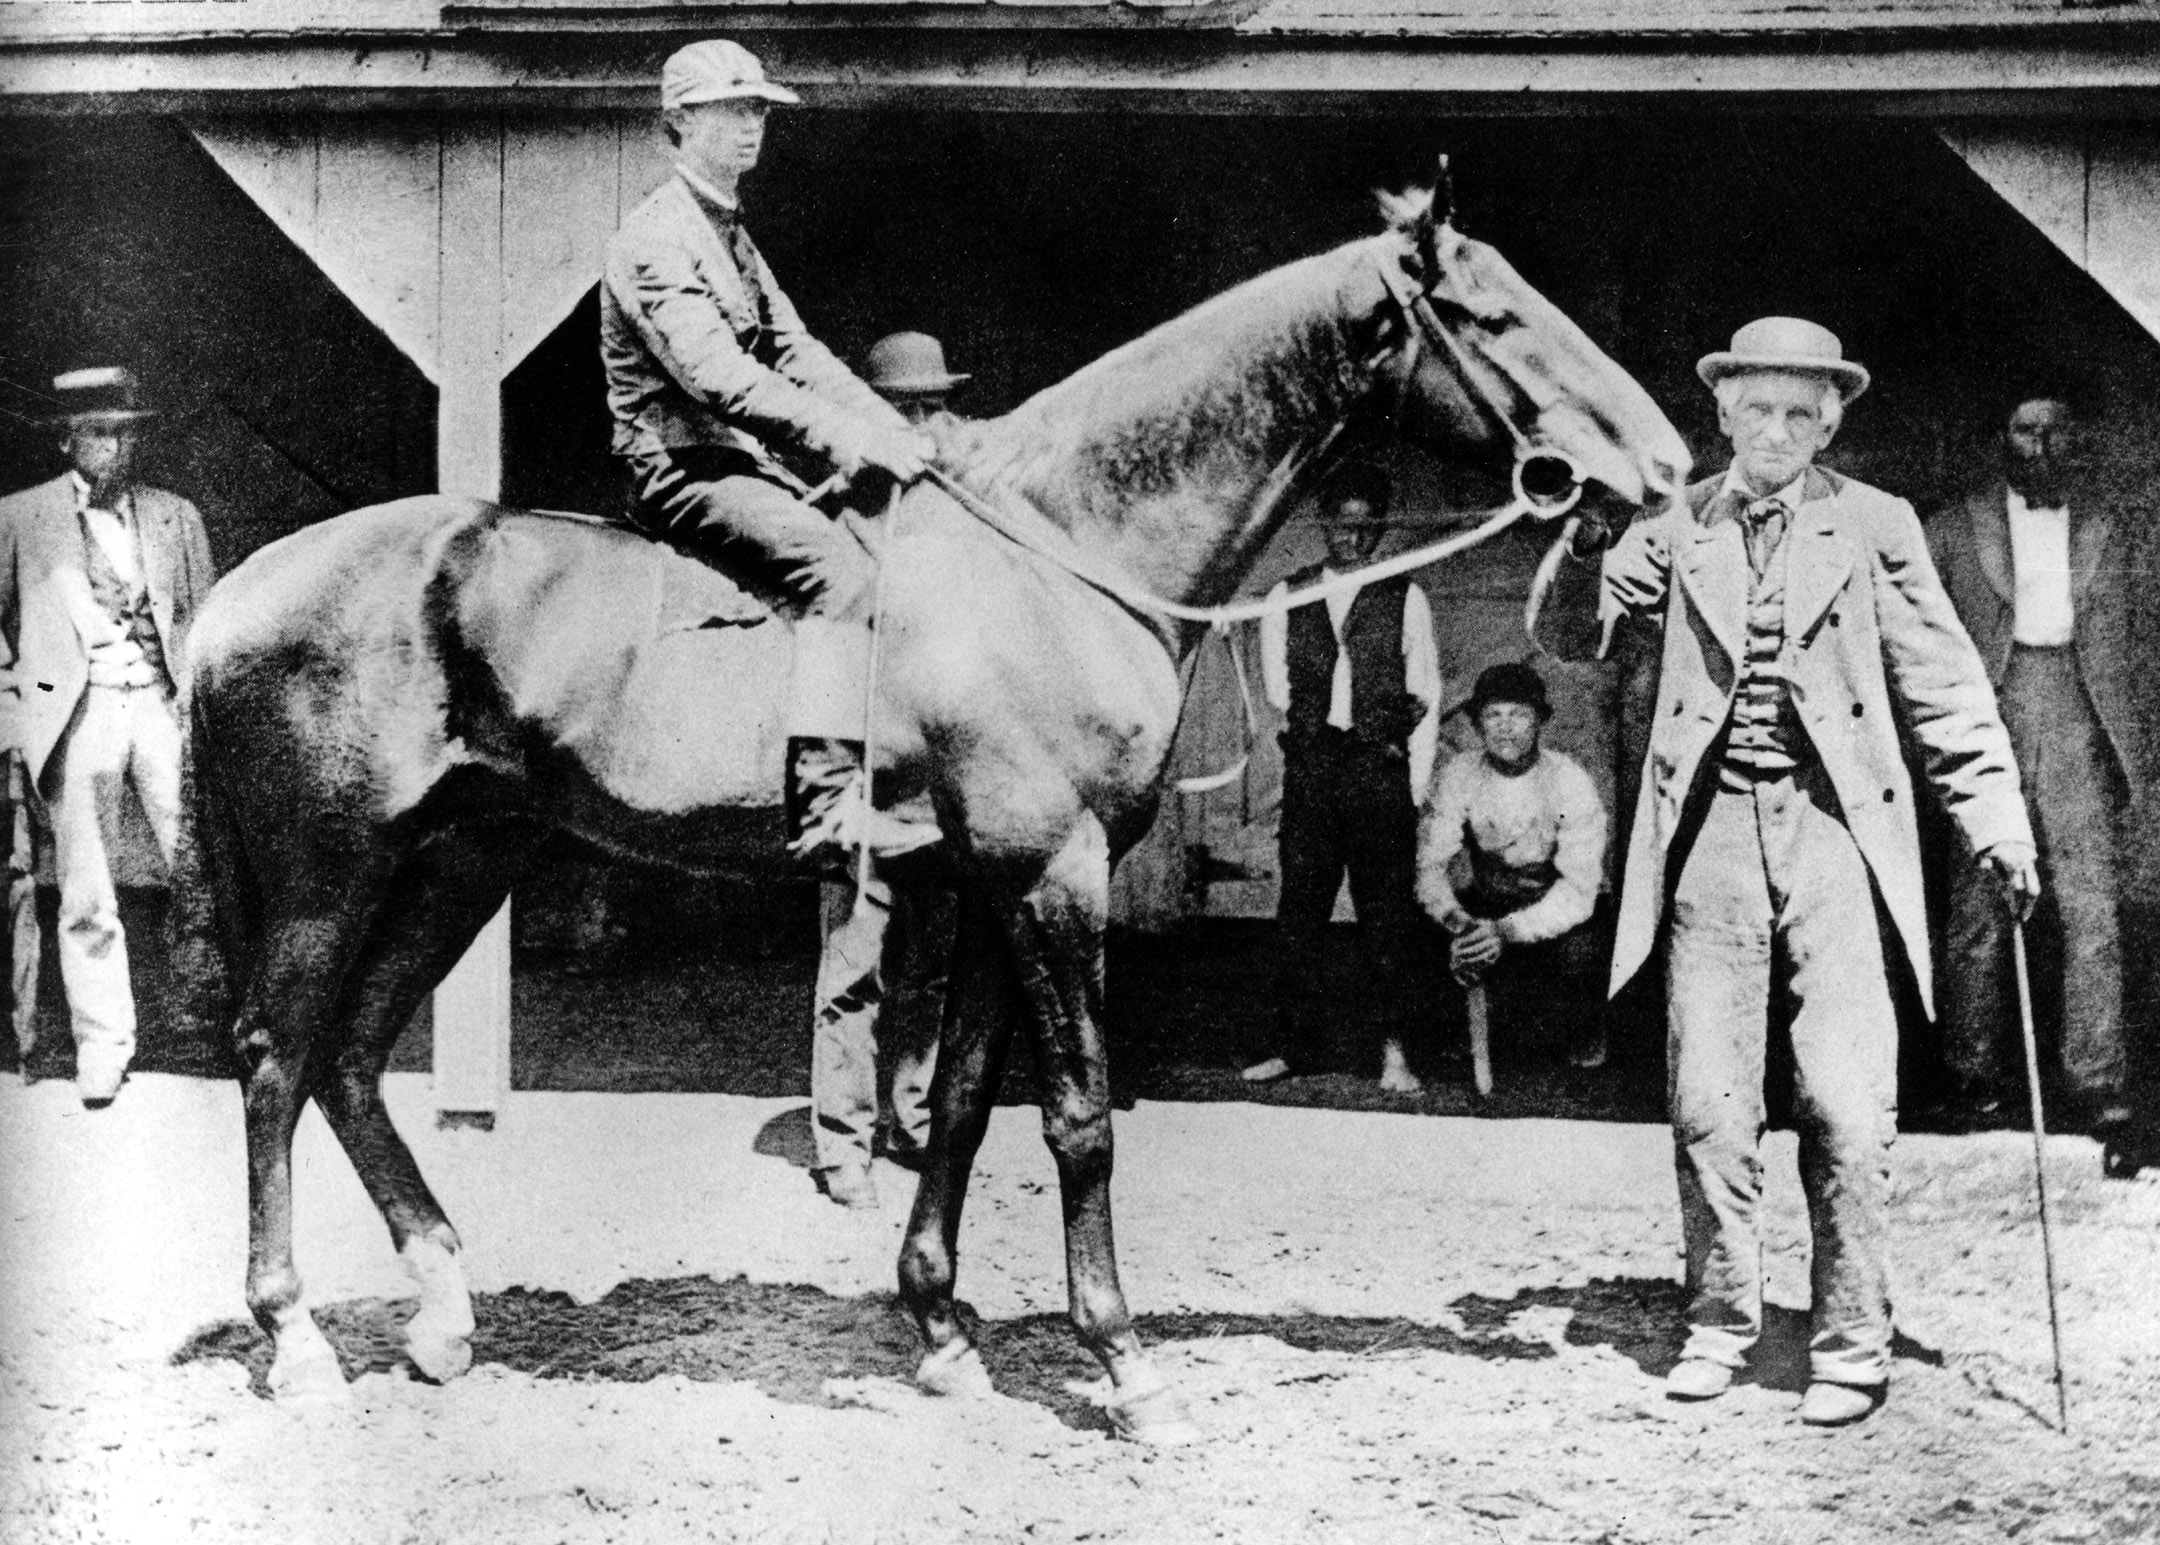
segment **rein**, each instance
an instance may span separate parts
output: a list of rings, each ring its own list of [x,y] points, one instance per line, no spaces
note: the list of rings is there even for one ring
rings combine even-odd
[[[968,513],[1017,545],[1045,559],[1104,594],[1149,625],[1176,659],[1181,652],[1159,622],[1202,625],[1225,638],[1239,689],[1246,749],[1228,769],[1173,781],[1180,793],[1207,793],[1225,786],[1244,774],[1260,734],[1257,711],[1234,628],[1237,624],[1276,615],[1440,562],[1492,539],[1526,516],[1550,519],[1566,514],[1579,502],[1584,487],[1581,469],[1562,451],[1535,443],[1508,414],[1472,366],[1467,350],[1441,323],[1427,296],[1407,286],[1384,260],[1376,264],[1383,287],[1401,313],[1405,329],[1396,370],[1397,412],[1426,340],[1438,338],[1452,356],[1464,386],[1515,443],[1510,501],[1484,513],[1472,529],[1282,593],[1204,607],[1160,596],[1085,550],[1037,509],[1021,500],[1016,508],[999,508],[946,470],[932,465],[927,475]],[[1338,415],[1318,439],[1285,455],[1255,493],[1248,529],[1265,523],[1306,473],[1332,451],[1352,420],[1356,405]],[[1556,463],[1566,476],[1566,492],[1541,498],[1526,487],[1525,470],[1540,462]],[[1198,655],[1196,650],[1182,669],[1181,698],[1189,695]]]

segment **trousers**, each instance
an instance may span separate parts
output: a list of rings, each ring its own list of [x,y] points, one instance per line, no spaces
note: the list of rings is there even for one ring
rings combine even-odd
[[[1406,759],[1401,750],[1328,727],[1286,745],[1279,841],[1281,881],[1277,918],[1283,944],[1276,986],[1276,1053],[1296,1067],[1313,1063],[1314,1026],[1322,1016],[1324,936],[1338,890],[1347,874],[1364,962],[1360,1010],[1377,1017],[1392,1035],[1409,1015],[1407,961],[1420,913],[1415,900],[1416,815]]]
[[[846,525],[827,516],[778,483],[743,472],[744,461],[730,451],[685,446],[663,455],[640,456],[630,463],[639,521],[666,539],[695,551],[748,591],[791,618],[812,615],[840,621],[867,622],[874,567],[872,557]]]
[[[868,1164],[879,1124],[878,1065],[881,1017],[891,1073],[892,1143],[919,1149],[927,1145],[931,1115],[929,1093],[935,1070],[956,924],[956,897],[947,890],[896,890],[874,874],[858,911],[853,884],[827,881],[821,895],[822,952],[816,981],[812,1039],[812,1108],[816,1170]]]
[[[2128,1076],[2119,913],[2118,838],[2124,791],[2111,747],[2080,678],[2074,649],[2017,647],[1997,695],[2021,773],[2038,847],[2044,893],[2029,927],[2043,933],[2061,965],[2061,1066],[2073,1093],[2089,1101],[2121,1097]],[[2011,924],[1993,880],[1976,864],[1962,865],[1952,885],[1942,997],[1945,1058],[1957,1079],[1972,1090],[1998,1089],[2017,1066],[2010,1059],[2020,1040]]]
[[[129,688],[89,686],[46,771],[47,801],[59,898],[58,956],[79,1063],[91,1058],[124,1069],[135,1052],[137,1020],[126,945],[109,859],[115,822],[127,787],[134,788],[164,859],[171,862],[179,828],[181,736],[171,697],[160,687]]]
[[[1684,1356],[1740,1366],[1762,1329],[1761,1204],[1766,1065],[1773,990],[1782,986],[1789,1012],[1800,1170],[1812,1237],[1810,1366],[1817,1381],[1872,1387],[1888,1379],[1891,1317],[1883,1243],[1889,1162],[1895,1129],[1897,1025],[1887,972],[1886,928],[1868,872],[1819,763],[1809,756],[1787,775],[1713,791],[1679,867],[1668,937],[1669,1096],[1686,1251],[1690,1331]]]

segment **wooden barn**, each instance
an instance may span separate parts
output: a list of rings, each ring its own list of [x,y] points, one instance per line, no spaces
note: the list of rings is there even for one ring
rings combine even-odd
[[[1464,226],[1493,243],[1649,388],[1705,456],[1715,425],[1692,362],[1752,315],[1791,311],[1828,323],[1876,375],[1833,460],[1926,506],[1989,470],[2002,393],[2035,373],[2089,381],[2123,456],[2160,453],[2160,3],[2144,0],[1254,0],[797,0],[19,0],[0,8],[0,112],[6,113],[2,475],[15,488],[55,469],[39,389],[77,362],[132,361],[171,410],[150,475],[202,505],[223,567],[284,532],[356,505],[432,489],[575,509],[612,505],[593,298],[603,247],[621,214],[667,173],[655,110],[660,61],[691,37],[735,36],[807,102],[777,122],[751,190],[759,239],[813,327],[845,355],[900,327],[934,332],[975,380],[960,408],[992,414],[1243,276],[1373,229],[1372,187],[1402,185],[1451,153]],[[1217,793],[1174,801],[1120,878],[1120,915],[1138,924],[1270,911],[1278,765],[1267,733],[1246,775]],[[500,919],[436,1000],[437,1101],[447,1110],[490,1111],[507,1081],[509,928]],[[1492,660],[1522,657],[1521,604],[1540,541],[1528,533],[1425,575],[1452,694]],[[1557,738],[1615,781],[1627,714],[1606,670],[1559,671]],[[1177,770],[1226,765],[1244,740],[1223,655],[1202,664]],[[1408,455],[1396,462],[1400,543],[1408,544],[1452,490]],[[1296,522],[1255,577],[1263,585],[1317,551]]]

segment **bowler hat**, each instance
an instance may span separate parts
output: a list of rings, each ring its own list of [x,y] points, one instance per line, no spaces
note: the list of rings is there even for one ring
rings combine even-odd
[[[1355,459],[1338,466],[1324,478],[1314,496],[1321,520],[1331,525],[1386,523],[1391,502],[1392,486],[1387,474],[1370,462]],[[1343,507],[1354,499],[1365,506],[1364,514],[1353,517]]]
[[[1478,677],[1471,696],[1460,708],[1474,723],[1487,706],[1501,702],[1522,704],[1535,710],[1541,719],[1550,718],[1553,711],[1548,699],[1546,685],[1540,673],[1528,663],[1504,662],[1485,668]]]
[[[156,410],[142,404],[138,379],[127,367],[94,367],[65,372],[52,379],[53,399],[57,409],[50,422],[67,427],[117,428],[154,417]]]
[[[1705,384],[1714,388],[1719,380],[1731,375],[1760,371],[1782,371],[1824,376],[1834,382],[1846,403],[1855,399],[1868,389],[1871,378],[1867,369],[1843,357],[1841,342],[1835,334],[1816,323],[1799,318],[1771,316],[1749,322],[1733,335],[1729,349],[1706,354],[1698,363],[1697,372]]]
[[[797,105],[801,99],[792,91],[768,80],[758,59],[749,50],[731,40],[715,39],[694,42],[676,51],[664,63],[661,79],[661,105],[664,112],[704,102],[753,98],[781,105]]]
[[[885,336],[872,346],[865,357],[868,385],[886,397],[930,394],[946,391],[970,379],[970,374],[949,371],[942,346],[936,338],[922,332],[906,331]]]

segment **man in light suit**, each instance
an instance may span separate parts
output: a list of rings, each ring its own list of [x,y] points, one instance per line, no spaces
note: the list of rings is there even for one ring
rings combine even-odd
[[[131,481],[137,427],[147,416],[130,371],[107,368],[71,372],[54,379],[70,472],[0,501],[0,742],[21,759],[49,822],[60,900],[59,958],[76,1047],[78,1093],[93,1109],[112,1102],[134,1053],[136,1021],[127,950],[109,864],[109,827],[131,785],[168,862],[177,836],[181,741],[174,705],[189,623],[216,578],[201,516],[187,500]]]
[[[1667,954],[1670,1102],[1687,1258],[1690,1336],[1666,1387],[1673,1399],[1713,1399],[1728,1388],[1761,1332],[1760,1141],[1766,1126],[1764,1079],[1773,990],[1787,997],[1801,1172],[1813,1235],[1811,1380],[1799,1414],[1810,1425],[1840,1425],[1867,1417],[1886,1393],[1892,1332],[1882,1240],[1895,1107],[1897,1025],[1889,973],[1901,951],[1925,1000],[1931,985],[1916,820],[1899,727],[1904,722],[1929,784],[2013,905],[2028,906],[2038,890],[2033,843],[2009,743],[1981,662],[1935,575],[1915,513],[1903,500],[1812,466],[1869,378],[1825,328],[1796,318],[1754,321],[1698,364],[1734,453],[1730,469],[1690,488],[1684,503],[1626,530],[1601,563],[1563,563],[1547,617],[1581,616],[1596,593],[1604,638],[1631,617],[1663,624],[1655,714],[1624,874],[1611,985],[1632,979],[1663,934]],[[1584,522],[1578,557],[1610,540],[1594,521]]]
[[[2119,919],[2122,813],[2144,790],[2150,753],[2151,684],[2141,678],[2154,664],[2150,494],[2121,484],[2087,455],[2079,413],[2062,397],[2038,395],[2017,403],[2004,424],[2002,475],[1937,513],[1928,524],[1928,541],[1943,582],[1984,661],[2011,733],[2041,848],[2042,871],[2053,903],[2038,914],[2060,945],[2061,1064],[2082,1121],[2115,1142],[2131,1122]],[[1998,1113],[2018,1069],[2018,1012],[2008,920],[1987,887],[1968,871],[1952,887],[1943,996],[1945,1051],[1955,1085],[1952,1109],[1983,1125]]]
[[[924,474],[935,447],[810,334],[744,227],[737,185],[759,160],[768,108],[800,99],[766,78],[756,58],[736,43],[711,39],[678,49],[663,66],[661,92],[665,129],[676,153],[676,174],[627,217],[609,246],[601,292],[601,344],[617,453],[631,473],[636,517],[651,530],[696,552],[794,621],[795,661],[788,716],[787,803],[793,848],[805,860],[842,857],[861,844],[889,858],[937,840],[935,823],[874,810],[861,772],[870,653],[874,561],[850,528],[810,505],[807,495],[830,474],[909,482]]]

